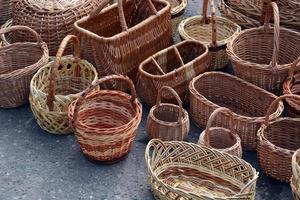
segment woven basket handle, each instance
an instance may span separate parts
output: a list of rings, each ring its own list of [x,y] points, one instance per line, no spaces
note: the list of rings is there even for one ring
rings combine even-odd
[[[53,63],[51,70],[50,78],[49,83],[49,89],[47,97],[47,105],[50,111],[53,111],[54,107],[55,93],[56,83],[56,79],[58,68],[60,64],[61,58],[64,52],[66,47],[70,40],[72,41],[74,48],[74,55],[76,67],[75,73],[75,77],[78,77],[80,74],[80,67],[78,63],[80,62],[80,43],[78,37],[74,35],[67,35],[63,40],[60,45],[56,55],[56,57]]]
[[[209,24],[211,21],[212,25],[212,44],[211,44],[213,48],[217,47],[217,27],[216,16],[216,12],[213,0],[203,0],[202,10],[202,14],[204,22],[204,23]],[[211,19],[210,21],[207,15],[208,5],[209,1],[210,1]]]
[[[178,123],[182,125],[183,123],[183,111],[182,102],[176,91],[172,88],[168,86],[163,86],[159,91],[157,97],[156,105],[157,107],[161,105],[161,101],[162,93],[165,89],[166,91],[168,90],[176,99],[178,103],[180,110],[179,109]]]
[[[220,112],[224,112],[230,115],[230,128],[233,138],[235,133],[234,122],[234,117],[232,111],[229,109],[224,107],[220,107],[215,110],[214,111],[209,118],[207,124],[206,128],[204,132],[204,145],[210,147],[210,136],[209,138],[210,133],[210,129],[213,123],[213,122],[217,116]]]
[[[288,79],[292,80],[296,69],[298,65],[299,67],[300,65],[300,57],[298,57],[293,63],[289,69],[288,75]]]
[[[145,159],[148,166],[152,166],[154,169],[158,161],[159,163],[159,160],[156,159],[156,160],[153,159],[155,154],[160,152],[165,149],[166,149],[166,144],[165,146],[164,142],[159,139],[152,139],[147,145],[145,152]],[[152,147],[153,149],[152,155],[151,156],[151,151]],[[152,162],[157,162],[155,163],[150,163]],[[150,170],[152,169],[147,168]]]
[[[16,26],[12,26],[7,28],[0,29],[0,35],[10,32],[20,30],[27,31],[31,33],[34,37],[36,40],[38,44],[42,43],[42,40],[40,35],[34,30],[29,27],[25,26],[17,25]]]
[[[87,95],[91,92],[99,85],[105,82],[107,82],[113,80],[117,80],[126,82],[129,86],[131,93],[131,99],[132,103],[134,102],[136,98],[136,94],[135,87],[131,79],[130,80],[127,76],[119,75],[110,75],[99,79],[93,83],[84,91],[82,93],[78,99],[77,99],[74,110],[73,119],[73,124],[76,123],[77,118],[79,109],[85,99]]]
[[[249,187],[249,192],[251,188],[255,186],[254,185],[256,182],[259,176],[258,177],[258,173],[256,173],[254,177],[251,179],[253,180],[251,180],[240,190],[239,194],[241,194],[245,193],[245,192]]]

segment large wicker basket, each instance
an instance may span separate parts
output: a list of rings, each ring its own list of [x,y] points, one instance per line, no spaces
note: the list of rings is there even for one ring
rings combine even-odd
[[[254,200],[255,196],[256,182],[259,175],[254,168],[243,160],[237,157],[208,148],[207,147],[185,142],[163,142],[154,138],[147,144],[145,155],[149,176],[149,182],[156,199],[159,200],[185,200],[189,199],[198,200]]]
[[[254,28],[243,31],[229,43],[227,51],[233,66],[234,71],[237,76],[260,87],[276,94],[281,94],[282,90],[282,85],[288,75],[289,68],[292,64],[300,55],[300,33],[284,28],[280,28],[279,23],[278,5],[273,1],[266,10],[265,24],[258,28]],[[274,15],[275,21],[274,28],[271,27],[269,23],[272,12]]]
[[[28,100],[30,89],[30,82],[32,77],[38,70],[40,68],[48,62],[48,49],[46,43],[42,42],[41,38],[35,31],[28,27],[22,26],[11,26],[13,27],[2,29],[0,30],[0,34],[21,30],[29,33],[35,38],[36,42],[24,42],[16,43],[0,47],[0,107],[15,107],[19,106],[28,102]]]
[[[167,86],[165,86],[160,89],[157,100],[156,105],[152,107],[149,113],[147,121],[146,129],[148,134],[150,138],[156,138],[160,139],[164,141],[173,141],[175,140],[180,141],[184,140],[187,136],[189,132],[190,127],[189,116],[186,110],[182,109],[182,102],[179,97],[175,90]],[[167,103],[161,103],[161,96],[163,96],[164,92],[168,92],[172,94],[176,99],[178,103],[178,106],[173,104]]]
[[[206,125],[210,116],[214,110],[220,107],[225,107],[231,110],[235,119],[236,128],[236,132],[241,138],[243,148],[250,150],[256,150],[256,145],[257,131],[264,120],[265,114],[269,106],[276,98],[276,96],[256,86],[234,76],[220,72],[208,72],[198,76],[191,81],[189,86],[190,94],[190,115],[195,123],[203,129]],[[222,111],[216,118],[215,121],[216,125],[226,128],[230,128],[230,116]],[[271,118],[279,117],[284,108],[282,101],[272,112]]]
[[[55,60],[42,67],[34,76],[31,81],[30,88],[30,102],[32,111],[38,123],[42,129],[54,134],[65,134],[73,132],[69,124],[67,112],[69,104],[74,100],[80,96],[81,92],[87,88],[93,81],[97,80],[97,73],[95,68],[88,62],[80,59],[80,49],[78,37],[68,34],[62,42],[60,47],[58,50]],[[66,56],[62,57],[64,51],[67,45],[70,40],[72,40],[74,47],[74,56]]]
[[[89,14],[90,11],[98,7],[102,0],[21,0],[16,2],[15,0],[12,15],[14,25],[25,25],[30,27],[35,30],[40,34],[42,38],[47,44],[49,48],[49,52],[51,56],[55,56],[58,49],[61,41],[69,34],[74,34],[73,25],[75,21]],[[13,41],[24,41],[24,39],[28,38],[28,34],[24,33],[20,33],[16,34],[13,34]],[[72,52],[70,47],[68,48],[65,53],[68,54]]]
[[[138,127],[141,121],[142,113],[142,106],[137,99],[133,83],[129,78],[119,75],[111,75],[100,79],[82,93],[81,97],[72,103],[69,107],[69,117],[72,121],[76,137],[84,154],[91,159],[95,161],[110,163],[118,161],[126,156],[130,150],[136,135]],[[131,95],[126,94],[125,92],[113,90],[107,90],[93,91],[97,86],[113,79],[127,83],[131,91]]]
[[[300,200],[300,149],[299,149],[293,154],[292,161],[292,176],[290,184],[291,186],[294,198],[294,200]]]
[[[139,64],[145,59],[160,50],[170,45],[172,32],[171,21],[170,4],[164,0],[156,0],[152,2],[152,0],[118,0],[118,3],[108,7],[107,9],[103,9],[106,4],[110,0],[104,0],[102,4],[98,9],[94,11],[88,16],[76,22],[75,27],[81,39],[83,46],[83,57],[98,66],[97,71],[102,76],[113,74],[121,74],[129,76],[135,82]],[[115,83],[112,86],[127,87]]]
[[[274,109],[282,99],[290,98],[294,98],[300,101],[300,96],[294,95],[283,95],[285,96],[278,97],[270,106],[266,114],[265,120],[258,132],[258,155],[260,166],[267,176],[269,176],[281,181],[285,182],[289,182],[292,175],[292,168],[291,166],[292,156],[295,151],[300,148],[300,136],[299,132],[300,124],[300,118],[278,118],[270,121],[270,116],[271,110],[275,110]]]
[[[239,33],[241,29],[240,26],[229,20],[225,18],[216,15],[213,0],[207,0],[203,0],[203,5],[202,16],[195,16],[188,18],[184,20],[180,23],[178,28],[180,36],[184,39],[192,39],[200,41],[209,46],[210,51],[211,55],[211,70],[220,69],[227,65],[228,61],[226,50],[227,43],[231,41],[233,37]],[[211,5],[211,17],[207,17],[208,2],[210,1]]]
[[[229,109],[222,107],[220,107],[213,112],[209,119],[205,130],[201,133],[199,137],[198,144],[207,146],[207,147],[216,149],[222,152],[223,152],[242,158],[242,151],[241,140],[237,134],[236,135],[235,126],[235,121],[234,117],[232,113]],[[212,127],[214,121],[217,116],[220,112],[222,112],[227,113],[230,117],[230,129],[225,128],[221,127]]]
[[[197,41],[187,40],[167,48],[155,54],[142,62],[139,68],[138,78],[137,85],[137,90],[139,95],[144,102],[151,106],[155,105],[157,97],[158,91],[164,86],[169,86],[173,88],[177,93],[183,101],[184,101],[187,94],[189,82],[196,76],[200,74],[209,70],[210,59],[208,49],[205,45]],[[164,96],[165,99],[169,100],[174,97],[169,95],[169,94]]]

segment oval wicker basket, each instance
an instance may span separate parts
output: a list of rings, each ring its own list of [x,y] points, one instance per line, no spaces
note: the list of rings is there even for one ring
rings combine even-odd
[[[202,16],[195,16],[188,18],[184,20],[180,23],[178,28],[180,36],[184,39],[192,39],[200,41],[209,46],[211,57],[211,70],[219,69],[225,67],[228,62],[228,58],[226,53],[226,49],[227,43],[231,41],[234,36],[238,34],[241,30],[240,26],[229,20],[225,18],[216,15],[213,0],[208,0],[204,0],[203,5]],[[209,1],[210,1],[211,5],[211,17],[207,16],[207,10]]]
[[[119,75],[111,75],[100,79],[87,89],[82,94],[78,99],[69,106],[69,118],[73,119],[73,125],[76,137],[84,154],[91,159],[95,161],[110,163],[118,161],[126,156],[130,150],[136,135],[138,127],[141,121],[142,113],[142,106],[137,99],[134,86],[131,80],[127,77]],[[107,90],[93,91],[97,86],[110,80],[123,81],[128,84],[132,95],[129,95],[123,92],[114,90]]]
[[[189,132],[190,127],[189,116],[186,110],[184,110],[182,106],[182,102],[179,97],[175,90],[167,86],[165,86],[160,89],[157,99],[156,105],[152,107],[149,113],[147,121],[146,129],[150,138],[156,138],[160,139],[164,141],[180,141],[184,140],[187,136]],[[161,103],[161,96],[166,93],[162,92],[168,92],[172,94],[176,99],[178,103],[178,106],[173,104],[165,103]]]
[[[293,154],[292,161],[292,176],[291,181],[290,183],[294,198],[294,200],[300,200],[300,149],[299,149]]]
[[[228,54],[234,68],[235,75],[243,79],[260,87],[276,94],[281,94],[282,90],[282,85],[288,75],[288,70],[292,64],[300,55],[300,33],[284,28],[280,28],[279,23],[279,18],[278,7],[276,3],[272,1],[267,9],[264,25],[258,28],[254,28],[243,31],[228,44],[227,49]],[[275,23],[273,29],[269,23],[272,13],[274,13]]]
[[[48,59],[48,49],[46,43],[42,42],[41,38],[35,31],[28,27],[24,26],[11,26],[13,27],[2,29],[0,30],[0,34],[3,34],[20,30],[25,31],[29,33],[35,38],[36,42],[23,42],[6,45],[0,47],[0,107],[10,108],[19,106],[28,102],[28,100],[30,89],[30,82],[33,76],[41,67],[47,63]]]
[[[300,95],[300,56],[293,64],[290,68],[288,77],[284,83],[283,86],[283,93],[286,94],[291,94]],[[289,116],[294,117],[300,118],[300,101],[295,99],[287,99],[288,107]]]
[[[69,35],[62,41],[55,60],[42,67],[33,77],[30,84],[30,98],[29,98],[32,111],[38,123],[42,129],[54,134],[65,134],[73,132],[69,124],[67,112],[68,110],[68,105],[74,100],[80,96],[81,92],[87,88],[92,82],[98,79],[96,69],[88,62],[80,59],[80,47],[78,38],[73,35]],[[66,56],[62,57],[64,51],[67,45],[70,40],[72,40],[74,47],[74,56]]]
[[[172,16],[180,14],[186,7],[188,2],[188,0],[166,0],[170,3],[171,7],[171,15],[174,15]]]
[[[186,40],[175,45],[158,52],[141,63],[139,69],[137,85],[137,89],[138,93],[142,100],[150,106],[155,105],[157,97],[158,92],[162,86],[169,86],[173,88],[177,93],[183,101],[184,101],[187,94],[189,82],[196,76],[200,74],[209,70],[209,66],[210,62],[208,48],[204,45],[198,41]],[[172,97],[166,95],[163,97],[167,100],[171,100]]]
[[[210,116],[214,110],[220,107],[225,107],[231,110],[235,119],[237,133],[241,139],[243,148],[250,150],[256,150],[256,145],[257,131],[264,120],[265,114],[269,106],[276,98],[276,96],[256,86],[234,76],[220,72],[208,72],[198,76],[191,81],[189,86],[190,94],[190,115],[195,123],[200,127],[204,129]],[[215,121],[216,125],[226,128],[230,127],[229,123],[230,121],[230,116],[222,112],[217,116]],[[283,103],[280,103],[276,109],[272,110],[273,112],[271,116],[272,119],[279,116],[284,111]]]
[[[270,106],[266,114],[265,120],[261,127],[258,131],[258,147],[257,149],[260,166],[267,176],[269,176],[281,181],[285,182],[289,182],[292,175],[292,171],[291,162],[293,153],[300,147],[300,136],[299,132],[300,124],[300,118],[278,118],[270,121],[270,116],[271,110],[275,110],[274,109],[282,99],[290,98],[294,98],[300,100],[300,96],[294,95],[285,95],[277,98]]]
[[[198,144],[202,145],[219,150],[221,152],[227,153],[236,156],[240,158],[242,158],[242,150],[241,141],[240,137],[236,134],[235,127],[235,120],[232,112],[228,109],[224,107],[220,107],[213,112],[209,118],[206,128],[200,135],[198,142]],[[227,113],[230,117],[230,129],[225,128],[221,127],[214,127],[212,128],[213,123],[215,119],[220,112]]]
[[[202,146],[190,143],[173,141],[171,142],[162,142],[161,140],[153,139],[148,144],[146,148],[145,155],[149,176],[149,182],[156,199],[163,200],[191,199],[196,200],[232,200],[236,199],[251,200],[255,200],[255,191],[258,174],[254,168],[243,160],[237,157]]]

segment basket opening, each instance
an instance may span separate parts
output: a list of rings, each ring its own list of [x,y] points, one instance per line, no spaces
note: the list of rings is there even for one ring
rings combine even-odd
[[[226,149],[231,147],[235,145],[237,142],[236,138],[230,133],[230,130],[222,128],[215,127],[210,129],[209,139],[210,143],[210,146],[216,149]]]
[[[178,122],[179,114],[179,107],[174,105],[165,105],[167,104],[156,107],[156,108],[153,112],[154,117],[159,120],[166,122]]]

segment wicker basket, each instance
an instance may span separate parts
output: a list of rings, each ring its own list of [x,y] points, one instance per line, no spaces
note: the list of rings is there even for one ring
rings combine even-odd
[[[13,0],[0,0],[0,25],[4,24],[9,18],[10,20],[11,15],[11,11],[12,3]]]
[[[142,62],[139,68],[138,78],[137,85],[137,90],[139,95],[144,102],[151,106],[155,105],[158,91],[160,90],[162,86],[169,86],[173,88],[178,94],[183,101],[188,93],[188,84],[193,78],[201,73],[208,71],[210,62],[208,48],[204,45],[197,41],[187,40],[180,43],[165,49],[155,54]],[[170,100],[171,96],[164,95],[165,100]]]
[[[200,135],[199,139],[198,144],[206,146],[210,148],[213,148],[226,153],[242,158],[242,151],[241,140],[239,137],[236,133],[234,125],[234,121],[235,121],[234,117],[232,113],[229,109],[222,107],[220,107],[213,112],[208,121],[206,128]],[[215,119],[220,112],[221,112],[225,113],[229,115],[231,120],[230,123],[230,129],[225,128],[221,127],[210,127],[212,126]]]
[[[80,20],[75,23],[75,28],[80,36],[83,47],[83,57],[98,66],[97,70],[101,76],[113,74],[121,74],[129,76],[135,82],[139,64],[145,59],[160,50],[170,45],[172,32],[170,8],[170,4],[164,0],[156,0],[152,2],[152,0],[119,0],[118,3],[108,7],[107,9],[103,9],[108,0],[104,0],[101,6],[87,17]],[[113,86],[120,88],[127,87],[127,85],[119,85],[114,82]]]
[[[300,168],[299,163],[300,165],[300,149],[299,149],[293,154],[292,161],[292,176],[290,184],[291,186],[294,198],[294,200],[300,200]]]
[[[4,34],[9,32],[16,31],[20,30],[28,32],[35,38],[36,42],[24,42],[16,43],[0,47],[0,107],[10,108],[19,106],[28,102],[28,100],[30,89],[30,81],[33,76],[39,68],[46,64],[48,60],[48,49],[46,43],[42,42],[41,38],[35,31],[28,27],[22,26],[11,26],[13,27],[2,29],[0,30],[0,34]]]
[[[270,26],[269,21],[271,17],[272,9],[269,7],[266,14],[264,26],[243,31],[229,43],[227,51],[233,66],[235,74],[239,77],[249,82],[276,94],[281,94],[282,90],[282,85],[288,75],[288,69],[292,64],[300,55],[300,33],[287,29],[279,27],[279,16],[277,4],[273,2],[269,4],[273,9],[275,21],[274,28]]]
[[[210,51],[211,55],[211,70],[220,69],[227,65],[228,61],[226,50],[227,43],[231,41],[233,37],[239,33],[241,29],[240,26],[225,18],[218,16],[216,16],[215,11],[213,0],[205,0],[203,2],[203,7],[202,16],[195,16],[188,18],[184,20],[180,23],[178,28],[180,36],[184,39],[191,39],[198,40],[204,43],[209,46]],[[207,10],[209,1],[210,1],[211,5],[211,17],[207,17]]]
[[[237,157],[208,148],[207,147],[185,142],[163,142],[157,139],[153,139],[147,144],[145,155],[149,176],[149,182],[156,199],[161,200],[208,200],[254,200],[255,196],[256,182],[259,175],[254,168],[243,160]]]
[[[180,141],[184,140],[187,136],[190,128],[189,116],[186,110],[182,109],[182,103],[178,95],[175,90],[167,86],[165,86],[160,89],[157,100],[156,105],[152,107],[149,113],[147,121],[146,129],[150,138],[157,138],[166,141]],[[176,99],[178,103],[178,106],[173,104],[165,103],[161,103],[161,96],[166,93],[162,93],[167,91],[173,95]]]
[[[266,175],[274,178],[281,181],[285,182],[289,182],[292,175],[291,161],[293,153],[300,147],[300,136],[299,132],[300,122],[300,118],[278,118],[270,121],[270,116],[271,110],[275,110],[274,109],[282,99],[291,98],[295,98],[300,100],[300,96],[294,95],[283,95],[285,96],[278,97],[270,106],[266,114],[264,122],[258,132],[258,156],[260,165]]]
[[[287,80],[284,82],[283,87],[283,93],[286,94],[291,94],[300,95],[300,56],[293,64],[290,68],[289,70],[289,74]],[[295,99],[287,99],[288,107],[289,116],[293,117],[297,117],[300,118],[300,101],[298,101]],[[295,73],[296,70],[296,75]]]
[[[30,102],[32,111],[38,123],[42,129],[54,134],[65,134],[73,132],[69,124],[67,112],[68,110],[68,105],[74,100],[80,96],[81,92],[85,89],[94,81],[98,78],[96,70],[91,64],[84,60],[80,60],[80,49],[78,37],[68,34],[62,42],[57,54],[55,61],[53,61],[42,67],[34,76],[31,81],[30,88]],[[67,45],[70,40],[72,40],[74,47],[74,56],[66,56],[62,57],[64,51]]]
[[[166,0],[170,3],[171,7],[171,12],[172,16],[178,15],[179,14],[186,8],[188,1],[189,0]]]
[[[276,96],[256,86],[234,76],[220,72],[209,72],[202,74],[192,80],[189,86],[190,94],[190,115],[195,123],[203,129],[206,125],[210,116],[214,110],[220,107],[225,107],[231,110],[235,119],[236,129],[237,134],[240,136],[243,148],[250,150],[256,150],[256,145],[257,131],[264,120],[265,114],[269,106],[276,98]],[[222,111],[216,118],[215,122],[217,126],[226,128],[230,127],[230,117]],[[281,102],[276,109],[272,110],[273,112],[271,116],[272,119],[279,116],[283,112],[284,106]]]
[[[12,12],[13,24],[20,25],[25,25],[30,27],[35,30],[40,34],[42,38],[47,44],[49,48],[49,52],[51,56],[55,56],[56,53],[63,38],[69,34],[73,34],[73,25],[75,21],[89,14],[89,12],[99,6],[102,0],[21,0],[14,3],[14,12]],[[24,33],[20,33],[16,34],[13,34],[13,41],[22,41],[27,38],[28,38],[28,34]],[[72,52],[70,47],[65,52],[66,55]]]
[[[119,75],[112,75],[100,79],[90,87],[74,102],[70,105],[69,110],[70,118],[73,118],[73,125],[76,137],[84,154],[92,160],[103,162],[115,162],[125,157],[129,153],[137,132],[138,127],[141,121],[142,113],[142,106],[136,98],[136,94],[133,83],[129,78]],[[131,91],[131,95],[118,91],[107,90],[93,91],[97,86],[113,79],[127,83]]]

